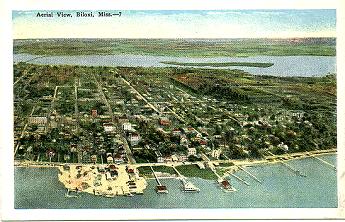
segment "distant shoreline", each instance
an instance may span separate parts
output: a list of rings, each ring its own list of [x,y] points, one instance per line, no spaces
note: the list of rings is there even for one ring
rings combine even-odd
[[[294,38],[278,39],[256,38],[249,38],[205,39],[189,39],[187,38],[175,39],[104,39],[64,38],[66,39],[15,39],[13,42],[13,49],[14,53],[27,53],[37,55],[48,55],[52,56],[71,55],[83,55],[128,54],[162,56],[197,57],[244,57],[261,55],[274,56],[336,56],[336,38]]]

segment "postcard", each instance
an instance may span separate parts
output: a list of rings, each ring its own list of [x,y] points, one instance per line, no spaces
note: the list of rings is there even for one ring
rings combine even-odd
[[[81,220],[214,219],[336,219],[344,217],[343,174],[343,144],[341,122],[342,95],[339,62],[341,40],[338,27],[341,13],[334,2],[328,7],[273,7],[168,8],[117,8],[113,5],[104,8],[42,7],[43,9],[19,7],[11,8],[10,60],[6,60],[8,71],[3,73],[5,85],[1,99],[12,107],[5,115],[2,148],[7,159],[3,164],[4,179],[3,214],[5,220]]]

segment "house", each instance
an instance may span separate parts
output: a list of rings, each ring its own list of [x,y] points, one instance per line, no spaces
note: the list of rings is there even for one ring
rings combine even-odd
[[[135,172],[136,171],[132,168],[129,168],[127,165],[126,170],[127,171],[125,172],[130,173],[134,174]]]
[[[177,162],[178,161],[178,157],[176,155],[172,155],[171,158],[173,162]]]
[[[183,154],[178,156],[178,161],[183,162],[187,161],[188,159],[189,158],[185,155]]]
[[[121,154],[117,153],[114,157],[114,163],[119,164],[123,163],[124,161],[124,160]]]
[[[164,162],[172,162],[172,157],[171,156],[168,156],[164,157]]]
[[[159,163],[163,163],[164,162],[164,158],[162,156],[158,156],[157,159],[158,164]]]
[[[176,128],[172,130],[172,135],[175,136],[181,135],[181,130],[177,128]]]
[[[282,143],[278,145],[278,149],[279,148],[285,151],[286,153],[289,149],[288,146],[282,142]]]
[[[70,147],[70,152],[77,152],[77,145],[75,144],[71,144]]]
[[[32,124],[43,125],[47,123],[47,117],[29,117],[28,120],[29,123]]]
[[[117,178],[118,174],[119,173],[115,170],[109,170],[111,171],[107,171],[105,175],[107,180],[115,180]]]
[[[184,135],[182,135],[180,139],[180,144],[183,145],[187,145],[188,144],[188,140],[186,136]]]
[[[130,133],[128,139],[132,147],[133,146],[134,146],[138,144],[140,140],[140,135],[137,133]]]
[[[97,116],[97,110],[93,109],[92,111],[91,109],[91,116],[94,118],[98,117]]]
[[[109,164],[114,162],[114,160],[111,153],[107,153],[106,156],[107,154],[107,163]]]
[[[127,122],[126,122],[122,124],[122,129],[125,131],[131,131],[132,130],[132,126],[131,123]]]
[[[93,162],[95,164],[97,161],[97,155],[91,155],[91,162]]]
[[[211,152],[211,156],[214,158],[219,159],[220,155],[221,155],[222,151],[221,149],[213,149]]]
[[[198,161],[197,166],[201,169],[205,169],[205,165],[203,163],[199,162]]]
[[[187,128],[188,132],[193,133],[191,132],[195,132],[195,129],[193,127],[189,127]]]
[[[108,133],[114,132],[115,128],[113,124],[111,123],[105,123],[103,124],[104,130],[107,134]]]
[[[199,141],[200,145],[207,145],[207,141],[205,140],[201,140]]]
[[[155,151],[155,154],[157,158],[157,162],[159,163],[163,163],[164,162],[164,158],[163,158],[161,153],[159,151]]]
[[[159,121],[159,124],[165,126],[170,125],[170,120],[166,117],[161,117]]]
[[[295,111],[297,112],[292,112],[292,116],[295,117],[299,118],[300,119],[304,116],[304,112],[302,111]]]
[[[194,155],[195,157],[196,153],[196,149],[194,148],[188,148],[188,156]]]

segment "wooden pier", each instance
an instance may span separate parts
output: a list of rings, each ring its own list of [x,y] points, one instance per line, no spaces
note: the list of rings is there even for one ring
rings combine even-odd
[[[241,182],[248,186],[250,185],[248,182],[236,175],[231,173],[228,174],[234,177]]]
[[[286,167],[297,175],[299,176],[306,177],[306,175],[301,172],[301,171],[294,168],[290,165],[284,162],[285,161],[280,161],[281,164]]]
[[[279,162],[280,163],[284,166],[288,168],[289,170],[293,172],[297,175],[299,176],[306,177],[306,175],[301,172],[301,171],[294,168],[290,165],[289,164],[284,162],[284,161],[281,157],[277,157],[276,155],[269,151],[267,151],[269,154],[277,158],[278,158]]]
[[[335,165],[332,164],[314,155],[309,155],[312,157],[318,160],[326,165],[331,167],[336,171],[337,170]]]
[[[262,183],[262,181],[260,180],[254,175],[248,171],[244,168],[238,165],[238,168],[245,172],[246,173],[256,181],[260,183],[261,185]]]
[[[215,175],[216,175],[218,179],[217,181],[222,188],[226,191],[232,192],[237,190],[231,185],[229,181],[222,177],[216,172],[215,168],[210,168]]]
[[[156,179],[158,185],[156,187],[156,192],[159,193],[168,193],[167,187],[164,185],[162,185],[158,177],[155,173],[155,172],[152,167],[151,165],[150,167],[151,169],[155,178],[155,181]]]

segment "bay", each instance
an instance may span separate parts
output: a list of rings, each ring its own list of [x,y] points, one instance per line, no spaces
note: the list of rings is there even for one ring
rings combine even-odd
[[[163,56],[141,55],[120,54],[118,55],[89,55],[67,56],[38,56],[27,54],[14,54],[13,59],[14,63],[29,61],[30,63],[37,64],[59,65],[64,64],[73,65],[96,66],[109,66],[114,67],[118,66],[137,67],[164,67],[173,66],[178,67],[175,65],[171,65],[160,63],[163,61],[169,61],[191,63],[196,63],[215,62],[219,63],[228,62],[247,62],[270,63],[274,63],[274,65],[266,68],[260,67],[243,67],[239,66],[225,67],[195,67],[197,68],[240,69],[255,75],[289,76],[302,76],[306,77],[311,76],[324,76],[329,73],[336,73],[336,57],[332,56],[264,56],[242,57],[219,57],[201,58],[179,57]]]

